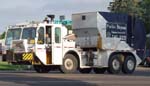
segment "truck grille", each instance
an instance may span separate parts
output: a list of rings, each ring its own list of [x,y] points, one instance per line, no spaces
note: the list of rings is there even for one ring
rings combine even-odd
[[[21,53],[25,52],[25,49],[23,40],[16,40],[12,42],[12,48],[15,54],[16,53]]]

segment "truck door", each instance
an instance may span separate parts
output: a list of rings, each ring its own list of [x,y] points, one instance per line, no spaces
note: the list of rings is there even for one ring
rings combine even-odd
[[[62,31],[61,27],[53,27],[54,34],[53,35],[53,39],[54,39],[52,43],[52,58],[53,56],[52,60],[53,64],[60,65],[62,65],[62,56],[63,58],[62,54],[62,50],[63,52],[62,47],[62,36],[61,29]]]
[[[36,38],[37,42],[36,40],[37,43],[35,43],[35,53],[36,55],[42,63],[46,65],[47,64],[46,61],[46,47],[44,39],[45,34],[44,36],[45,32],[45,27],[39,27],[37,31],[37,40]]]

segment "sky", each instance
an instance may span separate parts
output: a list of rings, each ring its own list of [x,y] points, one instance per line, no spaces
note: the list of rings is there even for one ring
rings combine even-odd
[[[0,33],[3,33],[8,25],[13,25],[15,24],[24,22],[29,21],[42,21],[48,13],[49,14],[55,14],[56,16],[63,15],[68,16],[65,18],[70,19],[71,19],[71,14],[74,13],[99,11],[108,11],[107,8],[109,6],[109,2],[113,0],[0,0]]]

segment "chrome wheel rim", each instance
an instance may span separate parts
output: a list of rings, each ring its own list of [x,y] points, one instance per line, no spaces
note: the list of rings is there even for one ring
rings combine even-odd
[[[120,63],[116,58],[114,61],[113,59],[112,65],[115,70],[118,70],[120,67]]]
[[[127,65],[127,66],[129,70],[133,70],[134,69],[134,65],[135,65],[134,61],[130,60],[128,60]]]
[[[72,70],[73,68],[73,61],[70,59],[66,59],[64,64],[66,69],[68,70]]]

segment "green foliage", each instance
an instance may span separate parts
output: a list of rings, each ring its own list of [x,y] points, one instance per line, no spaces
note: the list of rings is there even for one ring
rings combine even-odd
[[[149,22],[147,22],[145,21],[146,33],[149,34],[150,32],[150,19]]]
[[[141,3],[136,0],[114,0],[114,2],[111,2],[110,5],[109,9],[111,12],[120,13],[124,13],[129,14],[134,16],[138,16],[138,17],[142,16],[143,12],[143,8],[142,10],[139,6],[140,4]]]
[[[26,70],[27,68],[27,66],[23,65],[13,65],[6,62],[0,62],[0,70]]]
[[[143,0],[140,5],[140,6],[144,11],[144,15],[143,13],[142,19],[144,20],[146,28],[147,33],[150,33],[150,0]]]
[[[0,39],[4,39],[5,37],[5,32],[4,32],[0,35]]]
[[[72,25],[66,25],[66,26],[68,30],[72,30]]]
[[[150,38],[147,38],[146,43],[146,48],[149,49],[150,49]]]

